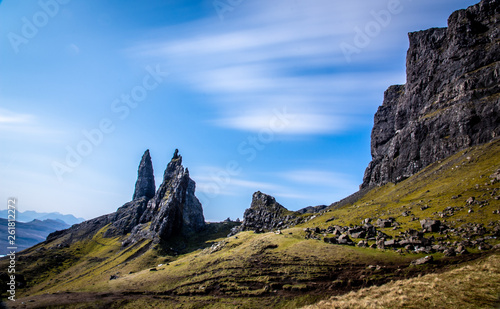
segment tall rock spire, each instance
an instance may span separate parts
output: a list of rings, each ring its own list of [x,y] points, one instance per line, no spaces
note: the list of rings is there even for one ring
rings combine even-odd
[[[155,186],[154,173],[151,159],[150,155],[149,150],[146,150],[143,156],[138,169],[138,177],[135,186],[135,191],[133,196],[133,200],[143,197],[150,198],[154,197],[156,188]]]
[[[151,222],[150,230],[155,235],[157,239],[168,240],[171,236],[178,235],[187,235],[201,230],[205,225],[202,206],[195,194],[195,183],[189,176],[189,171],[182,166],[182,157],[176,149],[174,154],[164,173],[164,178],[162,183],[153,198],[149,201],[147,210],[144,213],[140,221],[143,222]]]

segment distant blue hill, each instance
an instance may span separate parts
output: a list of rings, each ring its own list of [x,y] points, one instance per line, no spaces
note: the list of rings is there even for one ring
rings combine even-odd
[[[34,211],[27,211],[23,212],[17,211],[16,214],[16,222],[29,222],[35,220],[39,220],[41,221],[49,219],[52,220],[59,220],[71,226],[71,225],[83,222],[86,219],[82,218],[77,218],[71,214],[65,215],[61,214],[57,212],[47,213],[41,213]],[[8,211],[6,210],[0,210],[0,218],[7,219]]]
[[[27,223],[17,221],[15,225],[15,245],[17,248],[17,252],[35,245],[41,242],[45,241],[46,237],[52,232],[69,228],[71,226],[60,220],[47,219],[42,221],[36,219]],[[7,231],[8,220],[0,218],[0,230],[5,231],[2,233],[4,237],[0,238],[0,255],[8,254],[7,247],[12,246],[8,244]]]

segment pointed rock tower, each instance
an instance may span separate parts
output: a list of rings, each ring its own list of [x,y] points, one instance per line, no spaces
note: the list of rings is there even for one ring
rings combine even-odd
[[[148,202],[155,194],[155,183],[152,162],[149,150],[146,150],[142,157],[138,170],[138,177],[135,186],[133,200],[118,208],[116,212],[109,215],[109,219],[112,223],[108,229],[104,234],[104,237],[111,237],[125,235],[130,232],[140,223],[140,219],[147,207]]]
[[[159,239],[166,240],[175,235],[187,235],[200,231],[205,225],[203,210],[201,204],[195,195],[195,183],[189,176],[189,171],[182,166],[182,158],[176,149],[172,159],[165,170],[163,181],[155,195],[149,202],[147,208],[140,221],[145,223],[151,221],[150,231],[158,241]]]
[[[195,194],[195,182],[190,178],[188,169],[182,166],[182,158],[176,149],[172,159],[165,171],[163,181],[156,193],[153,169],[149,150],[146,150],[139,165],[133,200],[118,208],[116,212],[109,214],[74,225],[68,229],[51,233],[47,238],[47,243],[57,239],[68,245],[74,242],[94,237],[101,229],[105,228],[104,237],[123,237],[122,245],[127,246],[146,239],[154,242],[167,241],[174,236],[189,236],[202,230],[205,226],[202,206]]]
[[[152,162],[150,154],[148,148],[145,152],[141,160],[138,171],[138,177],[135,186],[135,191],[133,196],[133,200],[143,197],[150,198],[154,197],[156,188],[155,185],[154,174]]]

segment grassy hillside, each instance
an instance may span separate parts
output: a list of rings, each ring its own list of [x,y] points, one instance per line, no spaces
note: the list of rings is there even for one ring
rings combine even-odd
[[[448,226],[457,228],[468,223],[476,223],[491,227],[499,223],[500,214],[495,212],[500,209],[500,182],[489,177],[500,169],[500,140],[459,152],[445,160],[434,163],[415,175],[397,184],[389,184],[371,190],[356,202],[345,206],[340,209],[329,210],[323,215],[310,221],[306,224],[325,228],[330,225],[360,225],[365,218],[380,218],[385,219],[392,217],[400,224],[400,229],[386,228],[380,230],[389,235],[396,236],[399,232],[410,228],[420,230],[420,220],[428,218],[442,221]],[[452,241],[458,238],[450,232],[448,240]],[[474,197],[474,202],[470,204],[466,202],[470,197]],[[493,244],[498,243],[497,239],[490,239]],[[333,217],[336,219],[325,222]],[[439,237],[444,235],[433,235]]]
[[[371,190],[356,202],[337,209],[327,209],[317,216],[301,225],[278,232],[261,233],[243,232],[229,238],[225,237],[233,225],[229,223],[211,224],[206,232],[188,243],[183,239],[173,240],[172,248],[184,248],[176,251],[164,246],[162,250],[150,241],[143,241],[128,247],[122,247],[120,238],[102,238],[107,226],[102,229],[91,239],[66,246],[54,242],[35,246],[19,256],[17,268],[26,281],[25,287],[18,290],[18,300],[15,304],[9,303],[13,308],[46,307],[57,303],[59,307],[172,308],[257,308],[296,308],[335,296],[344,301],[367,294],[366,289],[375,289],[381,297],[389,293],[407,293],[397,281],[420,285],[430,280],[468,280],[477,269],[486,269],[477,280],[464,288],[483,293],[482,278],[498,282],[498,272],[488,270],[498,261],[498,254],[471,245],[468,254],[447,257],[440,253],[434,253],[434,263],[415,266],[410,265],[411,261],[426,255],[403,250],[385,250],[328,244],[322,240],[329,234],[316,233],[316,239],[306,239],[306,228],[326,228],[331,225],[360,225],[362,220],[393,217],[399,226],[379,229],[395,238],[399,233],[408,229],[421,229],[419,220],[428,218],[441,220],[451,228],[444,233],[426,233],[450,244],[463,238],[462,225],[481,224],[486,232],[471,236],[470,242],[479,241],[490,246],[498,244],[495,229],[500,217],[496,212],[500,207],[500,184],[489,177],[500,168],[500,140],[491,143],[469,149],[428,167],[416,175],[396,185],[391,184]],[[490,300],[500,289],[498,284],[488,287],[487,294]],[[441,295],[437,289],[434,294],[429,294],[426,304],[433,304]],[[7,260],[3,259],[0,263],[0,269],[6,269]],[[394,297],[394,306],[398,307],[402,298]],[[473,304],[483,305],[478,299],[471,298]],[[382,302],[382,306],[393,306]],[[466,267],[463,263],[473,263]],[[27,304],[20,306],[21,300]]]

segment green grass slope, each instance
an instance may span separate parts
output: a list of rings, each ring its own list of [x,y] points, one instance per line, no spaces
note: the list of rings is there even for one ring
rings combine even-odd
[[[482,224],[486,227],[499,223],[500,214],[495,212],[500,209],[500,182],[489,177],[500,169],[500,139],[496,141],[464,150],[444,160],[432,164],[415,175],[397,184],[391,183],[381,187],[374,188],[357,201],[338,209],[330,210],[307,223],[308,226],[316,226],[325,228],[330,225],[360,225],[365,218],[377,218],[386,219],[393,216],[399,224],[401,229],[386,228],[381,230],[388,235],[395,236],[402,230],[411,229],[421,230],[420,220],[425,219],[441,220],[448,226],[457,228],[468,223]],[[467,200],[472,197],[476,200],[472,204],[468,204]],[[454,234],[450,234],[449,239],[456,238]],[[336,219],[325,222],[333,217]],[[498,240],[492,239],[493,244]],[[453,211],[448,210],[453,207]]]
[[[232,226],[212,223],[207,231],[190,242],[179,252],[160,250],[149,241],[143,241],[128,247],[122,247],[120,238],[102,238],[107,226],[102,229],[91,239],[68,246],[58,246],[57,242],[35,246],[19,255],[17,270],[26,282],[25,287],[18,289],[18,302],[8,304],[15,308],[136,308],[257,308],[294,308],[310,304],[334,296],[350,295],[351,291],[384,285],[392,281],[407,280],[422,275],[452,271],[464,262],[498,254],[493,251],[483,251],[470,247],[471,254],[447,257],[440,253],[434,254],[434,263],[410,267],[412,261],[425,255],[392,250],[382,250],[324,243],[321,238],[330,235],[319,235],[318,239],[306,239],[304,228],[357,225],[365,218],[395,218],[400,228],[381,228],[384,233],[394,236],[407,229],[420,229],[419,219],[429,218],[442,220],[449,226],[457,229],[466,224],[482,224],[488,232],[478,237],[493,246],[499,242],[492,233],[500,218],[496,212],[500,207],[500,184],[489,177],[500,168],[500,140],[491,143],[465,150],[447,159],[429,166],[419,173],[398,184],[390,184],[371,190],[356,202],[337,209],[327,209],[303,225],[281,231],[265,233],[243,232],[228,238],[224,237]],[[451,229],[444,234],[435,233],[435,237],[453,243],[462,237]],[[6,269],[7,262],[4,258],[0,263],[0,269]],[[471,196],[476,199],[470,205],[466,202]]]

